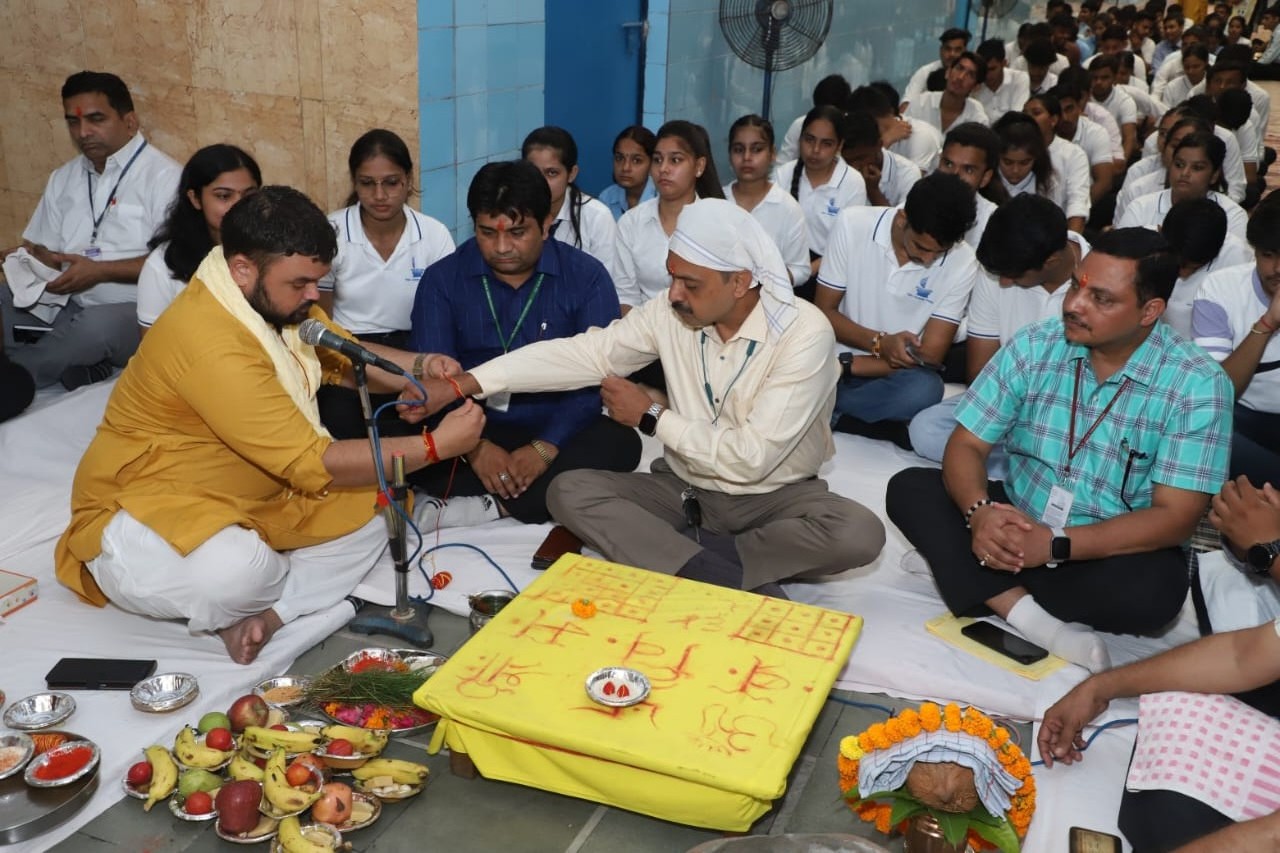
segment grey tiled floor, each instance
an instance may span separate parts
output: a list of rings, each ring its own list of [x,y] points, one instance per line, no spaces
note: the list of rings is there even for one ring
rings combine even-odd
[[[427,762],[433,776],[424,793],[410,800],[386,805],[380,819],[372,827],[346,835],[354,851],[468,853],[651,853],[679,853],[711,839],[721,837],[721,833],[670,823],[587,801],[482,778],[467,781],[450,774],[447,754],[425,756],[429,731],[422,737],[392,741],[388,755]],[[877,837],[872,827],[861,823],[841,804],[835,762],[840,738],[883,718],[882,713],[841,703],[840,699],[898,707],[901,703],[888,697],[837,692],[825,705],[792,772],[786,796],[750,830],[753,835],[832,832]],[[52,849],[62,853],[199,853],[240,849],[216,837],[210,824],[190,824],[175,819],[165,808],[143,813],[137,800],[123,800]],[[290,671],[312,674],[336,663],[352,651],[372,645],[403,646],[392,638],[357,636],[342,629],[304,654]],[[466,620],[437,610],[429,617],[439,653],[452,654],[468,637]],[[901,851],[901,839],[879,839],[890,851]],[[1023,725],[1021,733],[1025,739],[1030,731]]]

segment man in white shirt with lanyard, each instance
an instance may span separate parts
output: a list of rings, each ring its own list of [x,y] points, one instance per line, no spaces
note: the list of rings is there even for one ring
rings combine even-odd
[[[0,312],[4,321],[5,347],[11,359],[31,372],[39,388],[61,381],[68,389],[109,377],[114,367],[123,366],[138,346],[139,336],[136,320],[136,280],[148,253],[147,243],[176,196],[181,166],[143,139],[131,97],[124,81],[110,73],[82,71],[68,77],[61,91],[67,128],[81,155],[54,171],[23,237],[22,249],[61,274],[47,283],[44,292],[71,297],[36,343],[17,346],[14,337],[14,324],[45,325],[41,320],[14,309],[10,286],[0,287]]]
[[[829,491],[816,474],[835,451],[828,422],[834,403],[836,378],[831,327],[816,307],[795,298],[782,256],[757,221],[731,201],[704,199],[681,210],[667,258],[672,281],[667,293],[638,306],[618,322],[568,338],[538,342],[479,366],[458,378],[463,393],[489,396],[511,392],[565,390],[599,383],[610,418],[656,437],[666,449],[649,474],[579,470],[562,473],[550,486],[547,502],[554,518],[610,560],[705,582],[785,597],[778,581],[821,576],[865,564],[877,558],[884,541],[883,523],[869,509]],[[659,358],[666,373],[669,406],[655,403],[625,376]]]

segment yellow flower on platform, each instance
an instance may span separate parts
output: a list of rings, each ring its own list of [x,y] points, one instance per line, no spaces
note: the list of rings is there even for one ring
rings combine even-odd
[[[862,757],[865,753],[859,743],[858,737],[854,736],[847,736],[841,739],[839,750],[841,755],[848,759],[856,761]]]

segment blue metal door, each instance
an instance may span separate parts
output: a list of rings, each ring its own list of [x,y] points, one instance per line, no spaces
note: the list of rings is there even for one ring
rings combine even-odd
[[[640,120],[642,96],[645,0],[546,0],[545,123],[566,128],[573,136],[578,146],[580,173],[576,182],[584,190],[594,195],[612,182],[612,141],[620,130]]]

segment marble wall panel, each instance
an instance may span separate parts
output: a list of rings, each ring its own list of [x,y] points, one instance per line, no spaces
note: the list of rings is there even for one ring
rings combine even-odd
[[[193,16],[193,78],[199,87],[269,95],[298,97],[300,92],[296,0],[211,0],[198,6]]]
[[[353,5],[347,0],[320,0],[325,100],[387,106],[413,112],[417,105],[417,66],[418,60],[416,14],[406,14],[402,0],[369,0]]]
[[[393,131],[405,141],[415,161],[415,183],[421,183],[421,170],[418,166],[419,138],[417,110],[407,110],[394,106],[328,101],[325,112],[325,149],[329,151],[327,193],[330,210],[341,207],[350,194],[351,186],[347,157],[351,146],[358,137],[373,128],[382,128]]]
[[[87,36],[84,47],[84,67],[112,71],[124,77],[132,89],[148,83],[189,86],[193,84],[192,52],[194,45],[194,5],[170,0],[137,0],[133,3],[86,3],[82,5],[83,26]]]
[[[323,100],[325,96],[323,81],[324,66],[321,21],[321,0],[295,0],[298,35],[299,91],[300,96],[305,99]]]
[[[84,67],[85,29],[82,22],[80,3],[70,0],[4,0],[0,5],[0,67],[25,70],[52,75],[61,81],[65,76]]]
[[[326,103],[317,99],[304,99],[302,103],[303,138],[303,160],[306,191],[317,204],[327,212],[339,206],[332,197],[333,192],[329,185],[329,174],[335,170],[341,171],[340,164],[345,158],[345,150],[334,148],[331,152],[327,145],[327,136],[325,124]]]
[[[49,174],[55,168],[78,153],[67,134],[59,93],[62,81],[36,71],[0,71],[0,90],[4,91],[5,120],[0,121],[0,152],[6,164],[7,179],[2,188],[38,194],[43,190]]]
[[[150,142],[180,163],[184,163],[196,149],[207,143],[201,139],[197,114],[200,107],[198,100],[200,94],[189,86],[180,84],[144,84],[132,88],[137,112],[142,130]]]
[[[297,98],[247,93],[210,92],[202,93],[196,116],[199,138],[204,145],[226,140],[247,149],[259,163],[266,184],[286,184],[306,190],[304,158],[304,139],[301,100]]]

